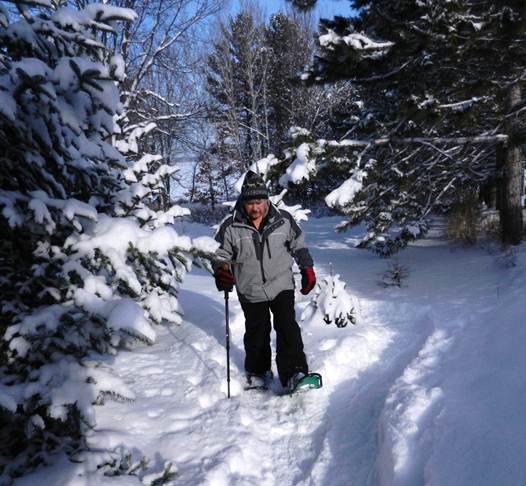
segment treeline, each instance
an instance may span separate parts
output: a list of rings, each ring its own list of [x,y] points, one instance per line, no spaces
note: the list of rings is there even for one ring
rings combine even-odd
[[[327,86],[306,86],[301,80],[301,75],[311,61],[315,46],[313,29],[308,17],[293,12],[274,14],[267,20],[254,8],[246,10],[220,23],[207,59],[205,71],[205,84],[208,97],[208,126],[207,142],[198,153],[192,184],[188,193],[191,200],[200,200],[214,205],[219,201],[236,197],[231,186],[251,164],[271,154],[281,157],[290,144],[290,127],[301,126],[323,137],[334,137],[340,131],[339,120],[340,114],[345,112],[351,99],[349,83],[343,82]]]
[[[312,159],[308,176],[297,182],[315,181],[321,172],[318,168],[330,166],[340,171],[344,165],[347,175],[345,183],[328,196],[327,202],[348,217],[342,228],[363,222],[367,224],[368,232],[361,245],[388,256],[412,240],[426,234],[432,213],[447,213],[468,201],[497,208],[500,216],[500,236],[504,243],[518,244],[523,236],[524,163],[521,149],[525,142],[523,94],[526,40],[526,6],[516,1],[483,2],[471,0],[447,2],[411,0],[351,0],[354,16],[347,18],[339,17],[321,22],[315,58],[303,78],[312,85],[349,81],[359,101],[346,119],[353,124],[345,138],[328,143],[315,133],[297,139]],[[316,1],[291,0],[300,9],[310,9]]]
[[[523,4],[506,0],[488,6],[477,1],[461,0],[455,2],[350,0],[353,16],[321,21],[314,45],[311,41],[312,31],[302,20],[302,13],[273,15],[266,24],[248,10],[222,24],[207,65],[207,91],[211,97],[208,114],[213,128],[211,142],[197,164],[191,198],[212,202],[232,198],[231,183],[250,165],[272,153],[280,162],[261,170],[275,191],[288,188],[287,200],[308,202],[325,200],[327,205],[346,216],[339,229],[364,222],[368,230],[360,245],[387,256],[427,233],[433,214],[448,214],[468,208],[473,213],[484,207],[498,209],[501,240],[516,245],[523,237],[524,166],[521,148],[524,142],[522,85],[526,14]],[[316,1],[292,0],[299,12],[309,11]]]

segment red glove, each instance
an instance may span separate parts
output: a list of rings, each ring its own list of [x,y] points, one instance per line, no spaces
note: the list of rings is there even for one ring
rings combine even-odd
[[[314,287],[316,283],[316,278],[315,273],[313,267],[309,267],[301,269],[302,280],[302,284],[301,293],[306,296]]]
[[[231,292],[235,283],[235,279],[232,273],[227,269],[221,267],[216,270],[214,274],[216,286],[219,291],[224,291]]]

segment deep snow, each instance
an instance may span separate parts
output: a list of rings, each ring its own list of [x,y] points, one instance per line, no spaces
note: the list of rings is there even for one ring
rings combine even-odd
[[[177,485],[413,485],[526,485],[526,469],[522,463],[526,448],[526,370],[524,301],[526,296],[526,244],[516,248],[515,266],[509,268],[494,244],[463,249],[440,240],[438,227],[425,239],[397,255],[400,263],[409,267],[410,274],[403,288],[383,288],[377,284],[389,262],[352,246],[361,238],[358,231],[339,234],[331,230],[339,218],[312,219],[302,224],[315,261],[318,278],[329,275],[331,264],[360,304],[359,325],[342,328],[311,321],[302,323],[304,341],[311,368],[324,376],[324,388],[296,396],[278,396],[268,392],[243,392],[243,319],[237,299],[231,298],[232,370],[232,399],[226,399],[226,363],[223,301],[210,276],[198,268],[186,277],[179,298],[186,315],[181,326],[157,329],[157,342],[152,346],[122,352],[109,364],[137,396],[133,403],[108,402],[97,410],[97,424],[89,443],[101,453],[115,448],[151,459],[150,471],[161,471],[166,461],[174,464]],[[22,485],[141,484],[138,478],[130,476],[103,478],[90,472],[90,463],[74,464],[62,460],[52,467],[40,470],[14,483]],[[185,223],[184,228],[191,237],[211,234],[204,226]],[[297,317],[310,301],[298,293]]]

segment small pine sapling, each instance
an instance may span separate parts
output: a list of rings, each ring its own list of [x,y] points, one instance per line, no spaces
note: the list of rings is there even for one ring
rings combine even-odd
[[[408,267],[404,265],[400,264],[398,260],[394,260],[396,261],[389,263],[387,268],[381,275],[381,279],[379,285],[386,287],[390,287],[395,286],[399,288],[403,286],[410,273]]]
[[[172,462],[168,461],[153,461],[148,457],[138,453],[138,451],[129,449],[123,446],[120,446],[110,452],[103,450],[95,449],[87,451],[83,451],[72,458],[76,462],[88,462],[96,465],[97,471],[101,473],[106,477],[131,476],[136,477],[141,484],[152,486],[152,485],[159,486],[172,484],[174,479],[178,475]]]
[[[169,462],[165,464],[164,469],[160,474],[153,475],[143,478],[143,482],[152,486],[161,486],[166,485],[172,482],[178,473],[172,469],[172,463]]]

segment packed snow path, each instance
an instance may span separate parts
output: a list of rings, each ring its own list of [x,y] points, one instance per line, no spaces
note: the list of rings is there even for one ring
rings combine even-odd
[[[324,389],[293,397],[277,396],[270,392],[242,392],[243,362],[242,342],[243,322],[238,305],[233,308],[231,364],[232,368],[232,399],[226,400],[226,366],[222,302],[205,292],[198,295],[191,291],[184,291],[181,296],[184,304],[197,299],[185,327],[164,333],[154,347],[126,354],[117,359],[118,372],[137,393],[137,401],[132,404],[108,403],[100,415],[98,431],[93,440],[95,446],[107,448],[125,444],[150,457],[173,461],[179,471],[177,484],[299,484],[348,484],[349,458],[357,455],[356,446],[363,450],[356,463],[366,475],[372,466],[366,462],[375,456],[369,452],[375,441],[375,420],[366,417],[372,413],[379,414],[378,395],[386,394],[390,380],[378,379],[371,370],[369,379],[361,374],[375,367],[385,367],[378,363],[381,355],[396,338],[393,332],[383,328],[374,314],[369,329],[351,333],[344,339],[338,339],[335,330],[326,337],[314,330],[305,332],[306,349],[317,349],[311,360],[312,368],[321,371],[325,377]],[[190,277],[198,286],[201,277]],[[396,362],[398,357],[396,352],[389,362]],[[404,326],[403,317],[396,324]]]
[[[223,295],[216,291],[212,277],[197,269],[186,278],[180,297],[185,313],[184,326],[160,330],[156,345],[118,354],[112,366],[137,394],[135,403],[109,402],[98,411],[98,427],[90,439],[92,447],[103,450],[121,447],[136,457],[148,456],[152,469],[159,471],[170,461],[178,472],[173,484],[184,485],[399,485],[525,485],[526,479],[520,458],[526,450],[526,426],[520,418],[526,405],[526,383],[521,371],[526,367],[523,301],[526,289],[524,244],[517,252],[514,268],[509,268],[495,250],[454,248],[433,236],[399,255],[400,263],[408,265],[411,273],[405,287],[384,289],[377,284],[388,263],[367,252],[354,249],[354,235],[333,233],[334,218],[313,219],[304,225],[319,278],[331,271],[340,274],[361,304],[359,325],[339,329],[323,322],[303,323],[303,335],[310,368],[324,375],[324,388],[292,397],[278,396],[271,392],[243,392],[243,316],[236,298],[231,298],[231,400],[226,399],[226,363]],[[107,478],[110,484],[135,484],[133,478]],[[309,299],[298,294],[298,317]],[[191,233],[204,234],[206,228],[188,224]],[[515,344],[522,353],[509,352]],[[65,481],[61,484],[85,484]]]

